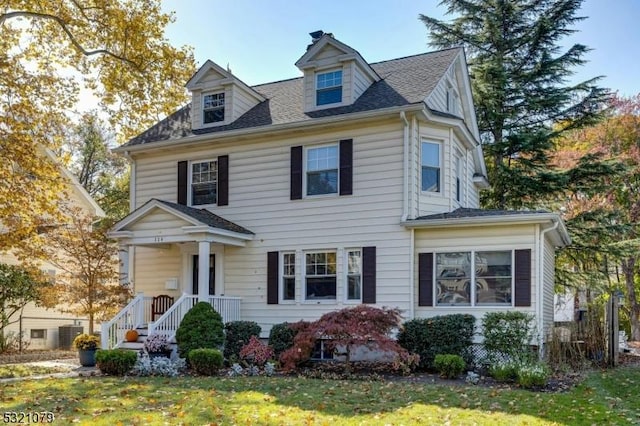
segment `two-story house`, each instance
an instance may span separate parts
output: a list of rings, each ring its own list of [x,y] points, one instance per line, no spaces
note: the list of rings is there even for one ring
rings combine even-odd
[[[296,64],[303,77],[250,87],[228,70],[208,60],[185,85],[192,94],[191,103],[115,150],[132,160],[131,214],[116,225],[111,235],[128,249],[128,274],[140,296],[105,330],[111,346],[119,329],[153,320],[152,328],[171,332],[187,309],[198,300],[209,300],[226,318],[257,321],[265,337],[273,324],[317,319],[323,313],[359,303],[402,308],[406,319],[456,313],[471,313],[480,319],[487,311],[520,310],[535,314],[541,331],[553,322],[554,248],[570,241],[560,217],[548,212],[485,211],[479,209],[479,191],[488,186],[464,52],[460,47],[369,64],[359,52],[328,34],[318,32]],[[159,318],[148,318],[149,296],[168,294],[176,299],[172,308]]]

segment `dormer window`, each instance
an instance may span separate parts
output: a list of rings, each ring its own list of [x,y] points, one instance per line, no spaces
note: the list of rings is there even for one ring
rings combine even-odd
[[[316,105],[318,106],[338,103],[342,103],[342,70],[330,71],[332,72],[318,73],[316,76]]]
[[[206,124],[211,123],[220,122],[224,121],[225,117],[225,96],[224,92],[220,92],[222,93],[208,94],[203,96],[203,123]]]

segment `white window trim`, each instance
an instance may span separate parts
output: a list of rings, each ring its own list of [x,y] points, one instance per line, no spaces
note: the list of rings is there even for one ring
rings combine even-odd
[[[433,196],[444,197],[445,195],[444,186],[444,175],[443,171],[444,157],[444,141],[433,139],[426,137],[422,137],[420,143],[419,171],[419,186],[421,194]],[[430,143],[435,144],[439,146],[439,178],[440,186],[439,191],[426,191],[422,189],[422,161],[423,147],[425,143]]]
[[[313,74],[313,103],[314,109],[321,109],[330,108],[338,106],[344,105],[345,101],[345,85],[344,81],[345,73],[344,67],[338,67],[334,68],[330,68],[326,69],[315,70]],[[341,87],[341,101],[332,103],[318,105],[317,101],[317,94],[318,90],[333,88]],[[318,89],[318,77],[321,75],[330,73],[340,71],[341,71],[341,85],[339,86],[332,86],[328,88]]]
[[[342,276],[344,285],[343,294],[343,304],[361,304],[362,302],[363,281],[362,258],[363,255],[361,247],[352,247],[350,248],[345,248],[343,256],[343,271]],[[349,287],[348,277],[349,275],[349,252],[354,251],[360,251],[360,299],[348,299]]]
[[[212,159],[190,160],[188,166],[187,203],[188,206],[191,207],[200,208],[208,206],[217,206],[218,190],[218,178],[217,173],[218,161],[216,157]],[[193,165],[201,163],[209,163],[214,161],[216,164],[216,203],[194,205],[193,202],[192,188],[193,170]]]
[[[218,90],[214,91],[205,92],[201,93],[201,111],[200,109],[201,117],[201,125],[204,127],[211,127],[223,125],[229,122],[228,118],[228,114],[230,110],[229,99],[228,94],[226,90]],[[204,105],[206,96],[220,94],[224,94],[224,117],[222,121],[216,121],[208,123],[205,123],[205,109]]]
[[[281,251],[279,254],[280,257],[279,262],[279,304],[294,304],[298,302],[299,296],[297,281],[298,271],[298,257],[296,252],[292,250],[287,251]],[[286,254],[293,254],[294,258],[294,274],[295,290],[294,299],[284,299],[284,260]]]
[[[340,274],[338,269],[339,263],[338,250],[334,248],[328,249],[319,249],[302,251],[301,262],[301,300],[306,304],[336,304],[340,302],[340,289],[339,282]],[[307,276],[306,269],[307,271],[306,258],[306,254],[313,254],[315,253],[334,253],[336,261],[336,295],[335,299],[307,299],[307,284],[306,280]]]
[[[432,293],[433,307],[439,309],[460,309],[473,308],[484,309],[507,308],[514,307],[515,299],[515,254],[516,248],[484,248],[480,249],[459,250],[433,251],[433,275],[432,279],[433,285]],[[478,252],[490,252],[511,252],[511,304],[492,304],[488,303],[482,304],[476,304],[476,285],[470,285],[470,304],[466,305],[461,304],[457,305],[438,304],[437,297],[437,255],[451,253],[471,253],[472,264],[471,265],[471,275],[470,279],[473,284],[476,280],[475,255]]]
[[[327,143],[320,145],[311,145],[303,147],[303,183],[302,188],[303,194],[303,198],[308,198],[312,199],[317,198],[338,197],[340,192],[340,145],[339,141],[334,143]],[[307,195],[307,184],[308,178],[307,174],[308,170],[308,151],[311,149],[325,148],[326,147],[336,147],[337,157],[337,163],[336,167],[337,173],[337,184],[336,192],[332,193],[324,194]]]

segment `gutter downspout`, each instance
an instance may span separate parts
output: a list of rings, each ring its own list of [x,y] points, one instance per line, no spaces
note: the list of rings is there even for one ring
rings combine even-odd
[[[410,135],[409,122],[404,111],[400,111],[400,118],[404,121],[403,136],[403,212],[401,218],[401,222],[405,222],[408,218],[409,212],[409,154],[410,145],[409,140]],[[415,231],[412,227],[410,231],[409,262],[409,320],[415,318],[414,293],[414,273],[415,249],[414,245],[415,241]]]
[[[404,121],[403,136],[403,210],[401,218],[401,222],[407,221],[408,215],[408,199],[409,177],[408,175],[409,171],[408,164],[409,166],[409,121],[407,120],[405,112],[401,110],[400,117]]]
[[[410,271],[409,282],[409,302],[410,300],[409,318],[407,319],[411,320],[415,318],[415,293],[414,289],[415,271],[414,272],[415,266],[415,228],[411,228],[410,243],[410,257],[409,255],[410,266],[409,273]]]
[[[553,226],[541,230],[540,234],[539,243],[538,275],[538,299],[537,303],[538,327],[540,335],[539,336],[538,352],[540,359],[544,354],[544,350],[543,346],[544,340],[543,331],[544,319],[543,315],[544,313],[543,309],[544,291],[544,257],[545,235],[550,231],[556,230],[559,225],[559,221],[555,220]]]

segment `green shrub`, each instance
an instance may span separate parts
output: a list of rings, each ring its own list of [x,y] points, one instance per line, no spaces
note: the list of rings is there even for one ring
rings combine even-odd
[[[496,312],[486,313],[483,318],[482,322],[484,341],[483,345],[487,352],[489,362],[493,363],[497,361],[510,359],[515,361],[528,362],[532,360],[535,355],[530,346],[535,337],[534,324],[534,316],[528,313],[513,311],[506,312]]]
[[[280,354],[293,346],[296,332],[291,326],[291,324],[284,322],[285,323],[276,324],[272,326],[269,336],[269,344],[274,350],[276,358],[279,358]]]
[[[545,386],[550,374],[549,369],[544,363],[532,363],[520,365],[516,373],[516,380],[519,385],[525,388],[541,387]]]
[[[224,341],[224,337],[222,317],[206,302],[199,302],[185,315],[176,332],[176,340],[178,347],[178,351],[181,357],[186,358],[192,349],[206,348],[215,349],[220,347]]]
[[[507,360],[503,361],[498,361],[491,364],[488,368],[488,372],[491,377],[500,382],[510,382],[514,381],[517,377],[517,372],[519,368],[519,364],[512,360]]]
[[[255,322],[251,321],[235,321],[225,324],[225,333],[224,356],[227,359],[238,359],[240,352],[244,346],[249,343],[251,336],[259,337],[262,328]]]
[[[137,359],[137,355],[135,351],[125,350],[120,349],[106,350],[99,349],[96,353],[96,364],[102,373],[110,375],[121,376],[126,374],[133,369]]]
[[[475,317],[469,314],[454,314],[421,319],[416,319],[405,322],[398,336],[398,343],[407,350],[420,356],[420,362],[419,367],[423,369],[430,369],[434,367],[433,362],[437,354],[452,354],[461,356],[467,363],[471,363],[471,349],[475,326]]]
[[[434,365],[435,369],[439,372],[441,376],[448,378],[457,378],[465,370],[466,364],[462,357],[458,355],[450,354],[439,354],[435,356]]]
[[[223,365],[223,355],[218,349],[200,348],[202,349],[193,349],[188,354],[188,360],[190,365],[197,374],[209,376],[216,374]]]

